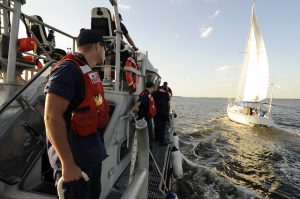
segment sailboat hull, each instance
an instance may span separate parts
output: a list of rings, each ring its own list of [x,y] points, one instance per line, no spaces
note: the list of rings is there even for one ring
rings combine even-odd
[[[238,123],[250,126],[260,125],[267,126],[273,126],[274,123],[272,119],[268,116],[261,117],[257,114],[258,115],[250,115],[249,113],[241,111],[242,109],[243,111],[244,107],[236,106],[228,106],[227,109],[227,113],[230,120]]]

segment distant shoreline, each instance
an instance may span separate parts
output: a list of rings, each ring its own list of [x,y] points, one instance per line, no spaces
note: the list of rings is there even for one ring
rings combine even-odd
[[[174,96],[172,97],[185,98],[202,98],[209,99],[207,98],[222,99],[227,99],[229,98],[221,97],[195,97],[181,96]],[[273,98],[273,100],[300,100],[300,98]]]

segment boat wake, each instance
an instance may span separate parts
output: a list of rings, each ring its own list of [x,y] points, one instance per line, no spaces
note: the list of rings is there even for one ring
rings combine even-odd
[[[225,178],[220,177],[208,168],[201,165],[197,165],[192,161],[184,157],[184,162],[183,166],[185,171],[187,171],[184,176],[182,180],[178,181],[177,185],[178,193],[179,198],[200,199],[198,198],[208,199],[231,198],[241,198],[250,199],[259,198],[258,195],[240,186],[236,186]]]
[[[187,171],[184,177],[178,184],[180,190],[179,195],[180,198],[264,198],[284,198],[287,196],[294,198],[300,196],[300,190],[297,182],[300,181],[300,172],[299,168],[300,151],[297,146],[300,144],[298,139],[293,139],[294,136],[298,136],[276,127],[272,127],[268,128],[263,126],[251,127],[230,122],[227,116],[219,116],[202,123],[201,127],[189,134],[180,134],[180,148],[184,155],[184,170]]]

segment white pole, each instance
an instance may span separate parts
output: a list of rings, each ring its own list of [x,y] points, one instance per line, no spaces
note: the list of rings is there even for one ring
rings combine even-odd
[[[271,111],[273,96],[273,84],[271,84],[271,97],[269,105],[268,116],[271,116]]]
[[[21,1],[17,0],[14,3],[14,9],[12,22],[10,38],[9,47],[8,65],[7,68],[7,83],[15,84],[13,83],[15,83],[16,71],[15,73],[16,67],[16,51],[17,41],[19,30],[19,24],[21,12]]]
[[[116,35],[116,46],[115,66],[115,84],[114,86],[116,91],[119,91],[120,77],[120,53],[121,37],[121,33],[122,35],[121,29],[119,15],[118,11],[117,2],[113,2],[116,3],[113,5],[115,17]]]
[[[9,33],[9,27],[8,22],[9,24],[9,19],[8,15],[9,11],[5,9],[1,9],[1,10],[3,14],[3,29],[4,27],[3,33],[4,35],[8,35]],[[8,6],[8,2],[7,0],[3,0],[3,4],[6,6]]]

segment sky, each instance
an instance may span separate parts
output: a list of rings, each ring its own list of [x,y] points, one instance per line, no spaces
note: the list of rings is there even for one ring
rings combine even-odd
[[[248,0],[118,0],[119,10],[130,35],[141,51],[148,51],[149,59],[157,69],[163,81],[167,81],[175,96],[194,97],[234,97],[237,89],[239,76],[243,59],[243,52],[246,44],[252,1]],[[273,93],[275,98],[295,98],[300,99],[300,27],[299,23],[300,15],[300,0],[256,0],[256,15],[265,43],[269,60],[270,70],[270,84],[280,85],[280,88],[274,86]],[[90,28],[91,9],[95,7],[106,7],[112,10],[109,0],[53,0],[49,1],[33,0],[27,0],[26,4],[22,6],[22,12],[28,15],[41,15],[44,22],[77,37],[80,28]],[[56,39],[57,47],[66,49],[71,41],[60,39],[58,35]]]

